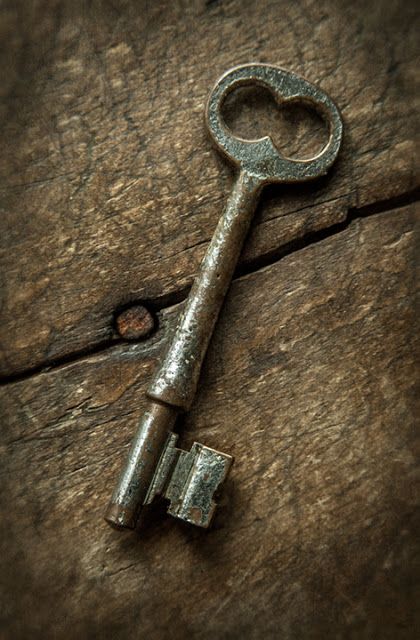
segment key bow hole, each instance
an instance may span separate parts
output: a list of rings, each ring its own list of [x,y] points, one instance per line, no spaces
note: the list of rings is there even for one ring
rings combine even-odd
[[[319,154],[328,142],[328,125],[322,116],[311,106],[307,106],[300,101],[295,100],[278,104],[273,95],[266,87],[253,85],[234,88],[227,96],[222,104],[221,113],[226,126],[236,136],[248,141],[268,136],[281,154],[287,158],[295,160],[305,160],[313,158]]]

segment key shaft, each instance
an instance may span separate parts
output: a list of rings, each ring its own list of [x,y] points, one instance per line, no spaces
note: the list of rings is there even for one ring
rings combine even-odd
[[[195,279],[176,329],[158,371],[147,392],[151,402],[141,421],[129,452],[127,461],[113,495],[105,517],[108,522],[117,527],[134,528],[170,431],[180,410],[185,411],[190,408],[195,394],[202,364],[216,322],[252,220],[261,186],[261,180],[243,171],[237,176],[231,193]]]

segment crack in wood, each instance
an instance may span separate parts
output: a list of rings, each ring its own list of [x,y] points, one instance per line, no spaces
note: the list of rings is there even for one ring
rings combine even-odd
[[[271,266],[285,257],[344,231],[356,220],[403,207],[418,201],[420,197],[420,188],[389,199],[373,203],[359,208],[355,207],[349,208],[345,220],[330,227],[308,234],[264,255],[264,254],[240,266],[236,271],[233,280],[250,275],[266,267]],[[55,359],[46,360],[39,365],[8,375],[0,376],[0,387],[23,380],[71,364],[114,348],[126,342],[116,337],[112,337],[80,350],[72,352]],[[190,287],[184,287],[157,298],[143,301],[155,313],[167,310],[183,302],[188,295]],[[161,343],[162,332],[159,327],[151,339],[145,342],[145,349],[150,350],[151,344],[157,346]]]

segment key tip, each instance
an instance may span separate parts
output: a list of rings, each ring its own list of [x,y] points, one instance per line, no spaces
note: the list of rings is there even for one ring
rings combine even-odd
[[[134,511],[120,504],[111,502],[108,506],[104,516],[105,521],[112,527],[119,530],[126,529],[134,529],[136,525],[136,519]]]

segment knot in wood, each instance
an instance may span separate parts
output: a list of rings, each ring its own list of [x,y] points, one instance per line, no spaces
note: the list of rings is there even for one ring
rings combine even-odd
[[[151,334],[155,328],[155,320],[152,314],[145,306],[137,304],[125,309],[117,315],[115,321],[116,329],[120,337],[127,340],[134,340],[143,339]]]

